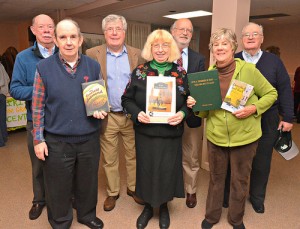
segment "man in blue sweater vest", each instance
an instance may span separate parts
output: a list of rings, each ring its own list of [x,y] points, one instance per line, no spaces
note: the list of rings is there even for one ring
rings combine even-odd
[[[59,22],[56,27],[54,40],[59,49],[58,53],[38,63],[34,83],[32,105],[33,129],[34,149],[37,157],[44,162],[44,174],[47,202],[48,220],[53,228],[66,229],[71,227],[73,217],[72,204],[72,190],[74,190],[78,222],[95,229],[103,229],[103,223],[96,215],[96,211],[98,188],[98,172],[100,153],[100,147],[99,132],[101,123],[99,119],[103,119],[108,113],[101,111],[95,111],[92,117],[87,117],[82,92],[82,83],[99,79],[101,69],[99,63],[84,55],[79,55],[78,51],[83,41],[78,24],[69,18]]]
[[[36,37],[36,41],[33,46],[19,53],[16,58],[13,71],[12,80],[10,86],[10,94],[14,99],[19,100],[26,101],[27,117],[27,142],[32,168],[33,197],[32,206],[29,212],[29,218],[33,220],[37,219],[40,215],[46,203],[45,198],[44,177],[42,167],[42,162],[35,156],[31,131],[32,131],[32,112],[31,108],[34,77],[36,69],[36,64],[41,60],[50,56],[58,51],[58,50],[55,46],[53,39],[54,35],[54,27],[55,27],[53,19],[46,15],[42,14],[33,18],[32,23],[31,30]]]
[[[279,57],[274,54],[260,50],[264,39],[262,26],[254,23],[249,23],[242,29],[242,42],[244,50],[236,54],[235,57],[239,58],[251,63],[256,64],[256,66],[264,76],[278,92],[278,99],[262,116],[261,124],[262,128],[262,136],[259,141],[257,150],[252,165],[252,170],[250,180],[250,201],[255,212],[260,213],[264,213],[265,209],[264,204],[267,186],[271,165],[273,147],[278,137],[278,130],[281,129],[284,131],[291,131],[293,126],[293,100],[290,79],[286,69]],[[228,205],[230,174],[227,174],[226,186],[225,187],[223,207],[227,207]]]

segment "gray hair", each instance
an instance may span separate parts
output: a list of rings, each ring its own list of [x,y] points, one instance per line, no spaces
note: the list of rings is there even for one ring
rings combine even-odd
[[[244,32],[245,28],[249,26],[250,25],[255,25],[259,27],[260,29],[261,35],[263,35],[263,26],[253,22],[250,22],[248,23],[244,26],[242,30],[242,35]]]
[[[176,24],[178,21],[179,20],[181,19],[177,19],[177,20],[176,19],[172,25],[171,24],[170,31],[171,31],[176,28]],[[182,19],[186,19],[190,21],[192,26],[192,31],[193,29],[193,25],[191,21],[189,20],[191,19],[185,18],[180,18]]]
[[[105,26],[106,28],[107,23],[112,22],[117,22],[115,21],[120,20],[122,23],[124,31],[128,30],[127,29],[127,24],[126,20],[123,16],[119,15],[111,14],[107,16],[102,20],[102,30],[105,31]]]
[[[81,37],[82,37],[82,35],[80,29],[80,28],[77,22],[71,19],[68,18],[66,19],[61,20],[56,26],[55,29],[54,33],[55,31],[55,37],[57,37],[57,29],[60,24],[64,22],[69,22],[74,25],[75,25],[76,29],[77,27],[78,36]]]
[[[209,45],[209,50],[212,51],[213,44],[223,36],[224,38],[230,42],[233,50],[235,52],[238,46],[236,35],[231,29],[225,28],[221,28],[215,31],[215,32],[211,34]]]

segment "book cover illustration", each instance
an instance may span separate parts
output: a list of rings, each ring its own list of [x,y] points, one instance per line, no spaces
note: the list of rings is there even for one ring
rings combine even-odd
[[[153,76],[147,77],[146,100],[146,112],[150,117],[150,123],[167,123],[168,117],[173,116],[176,112],[176,84],[175,77],[164,77]]]
[[[91,82],[82,83],[83,97],[86,109],[87,116],[92,116],[95,110],[96,111],[103,111],[108,112],[110,111],[108,98],[104,80],[100,79],[100,80],[91,81]]]
[[[217,70],[211,70],[209,71],[205,71],[193,73],[189,73],[188,76],[188,82],[191,96],[196,100],[196,104],[192,108],[194,112],[220,109],[222,102],[221,94],[220,89],[219,79]]]
[[[234,79],[231,83],[231,84],[227,92],[221,107],[222,108],[231,112],[233,112],[243,108],[245,105],[254,87],[251,85],[241,81]]]

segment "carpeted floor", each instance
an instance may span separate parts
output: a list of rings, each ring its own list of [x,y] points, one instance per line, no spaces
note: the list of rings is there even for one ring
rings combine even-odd
[[[31,172],[31,166],[26,144],[26,134],[25,130],[9,133],[9,140],[6,146],[0,148],[0,229],[49,229],[51,228],[47,220],[47,213],[45,208],[42,214],[37,220],[32,221],[28,219],[28,212],[31,206],[32,195]],[[278,153],[274,152],[273,155],[272,167],[265,206],[267,211],[263,214],[258,214],[254,212],[249,202],[247,200],[244,222],[247,229],[300,229],[300,222],[299,217],[300,207],[300,155],[290,161],[284,160]],[[104,212],[103,207],[103,202],[106,197],[105,188],[105,181],[103,169],[100,164],[99,177],[99,191],[97,211],[97,215],[104,221],[104,229],[134,229],[137,218],[142,211],[143,207],[135,203],[131,197],[127,196],[126,191],[125,172],[122,173],[122,187],[121,194],[115,209],[110,212]],[[200,225],[205,213],[205,203],[207,192],[209,176],[208,172],[204,170],[200,170],[198,182],[198,193],[197,191],[198,204],[194,209],[190,209],[185,206],[185,199],[174,199],[169,205],[171,221],[170,229],[192,229],[201,228]],[[232,228],[227,221],[227,209],[223,209],[222,216],[220,222],[213,227],[217,229],[228,229]],[[294,123],[293,136],[294,140],[300,148],[300,124]],[[147,229],[154,229],[159,228],[158,221],[158,212],[155,210],[155,216],[148,224]],[[88,228],[76,222],[76,211],[74,211],[73,229]],[[121,159],[120,169],[124,172],[124,159]]]

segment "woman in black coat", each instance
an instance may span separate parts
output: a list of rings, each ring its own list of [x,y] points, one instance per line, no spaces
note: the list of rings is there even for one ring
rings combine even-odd
[[[173,62],[181,57],[179,50],[171,34],[165,30],[154,30],[148,37],[141,55],[147,62],[137,67],[132,74],[131,80],[128,84],[122,97],[122,105],[134,123],[135,133],[137,166],[136,185],[136,195],[145,201],[146,205],[142,213],[137,220],[137,229],[144,229],[153,215],[153,207],[159,207],[159,224],[160,228],[169,228],[170,221],[167,203],[175,197],[184,198],[184,190],[182,166],[182,145],[183,121],[189,111],[186,105],[187,91],[187,79],[185,70]],[[172,83],[161,84],[157,87],[150,88],[150,82],[156,75],[159,80],[173,80],[174,90],[172,95],[170,95],[172,86],[170,86]],[[167,117],[154,117],[158,114],[170,112]],[[146,94],[147,83],[148,85],[148,97]],[[170,104],[174,103],[173,112]]]

